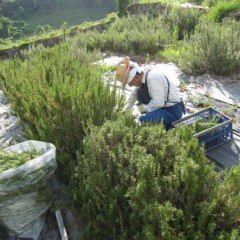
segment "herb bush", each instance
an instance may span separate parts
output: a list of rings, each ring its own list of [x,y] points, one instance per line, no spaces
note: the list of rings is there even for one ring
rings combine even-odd
[[[102,39],[105,43],[104,48],[112,51],[119,51],[125,53],[132,52],[136,54],[143,54],[147,53],[152,54],[156,54],[157,50],[163,48],[165,45],[172,44],[175,40],[172,35],[169,26],[162,21],[161,17],[151,18],[147,16],[129,16],[117,20],[101,35]]]
[[[198,74],[209,73],[219,75],[230,75],[239,72],[240,66],[240,23],[234,20],[229,20],[225,19],[221,24],[202,21],[198,26],[193,35],[184,43],[178,58],[178,64],[181,69],[186,72],[190,74]]]
[[[240,197],[240,167],[233,168],[225,173],[225,179],[219,184],[220,174],[214,171],[214,165],[205,157],[203,148],[199,148],[197,139],[191,137],[193,133],[190,127],[174,129],[166,132],[162,125],[136,127],[128,116],[114,122],[108,121],[101,127],[92,129],[91,133],[87,135],[84,141],[84,154],[78,154],[78,162],[72,182],[73,197],[78,208],[83,227],[82,239],[209,239],[239,239],[240,215],[239,201]]]
[[[161,17],[153,18],[146,16],[129,16],[118,19],[107,28],[104,32],[100,33],[96,31],[90,31],[83,33],[78,34],[77,39],[77,45],[85,48],[91,51],[97,49],[104,51],[115,51],[125,53],[131,52],[137,54],[146,54],[144,53],[155,54],[160,49],[164,48],[165,45],[173,44],[177,39],[173,36],[169,26],[162,21]]]
[[[30,52],[22,56],[23,60],[18,58],[10,61],[6,65],[2,73],[1,77],[4,84],[3,89],[11,103],[11,107],[23,122],[24,131],[27,139],[35,139],[52,143],[56,146],[58,153],[58,170],[63,174],[68,171],[76,156],[76,150],[81,150],[83,138],[90,124],[101,126],[106,119],[114,119],[123,105],[123,98],[117,96],[116,87],[111,87],[110,82],[105,84],[102,78],[103,71],[100,66],[89,62],[96,61],[98,56],[96,52],[89,53],[83,48],[77,48],[76,42],[69,42],[48,49],[40,48],[34,49]]]
[[[192,33],[194,33],[195,26],[198,24],[200,16],[204,15],[204,11],[202,10],[197,9],[188,7],[185,8],[176,6],[176,7],[167,8],[165,13],[163,17],[165,23],[171,26],[172,32],[177,31],[177,40],[181,40],[185,37],[189,37]]]

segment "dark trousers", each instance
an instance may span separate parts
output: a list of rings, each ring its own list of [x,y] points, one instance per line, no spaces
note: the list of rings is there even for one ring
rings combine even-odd
[[[139,119],[141,123],[148,122],[153,122],[160,123],[162,120],[164,124],[166,129],[169,130],[167,129],[171,128],[171,123],[179,119],[181,119],[183,112],[181,103],[178,103],[170,107],[165,107],[157,109],[151,112],[143,113],[140,117]]]

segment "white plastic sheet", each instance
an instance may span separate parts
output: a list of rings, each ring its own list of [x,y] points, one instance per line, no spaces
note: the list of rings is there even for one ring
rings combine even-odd
[[[24,151],[35,149],[35,150],[44,152],[43,154],[14,169],[11,169],[0,173],[0,224],[7,232],[10,236],[37,239],[44,225],[45,221],[46,213],[50,206],[52,201],[52,193],[50,188],[49,181],[57,167],[56,160],[56,149],[54,145],[50,143],[36,141],[30,140],[5,148],[4,151],[12,151],[20,153]]]

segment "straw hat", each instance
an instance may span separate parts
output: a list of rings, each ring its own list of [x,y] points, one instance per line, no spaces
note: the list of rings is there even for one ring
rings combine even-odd
[[[116,70],[115,78],[116,80],[121,82],[122,84],[122,90],[124,90],[126,85],[127,84],[128,84],[133,80],[136,75],[136,74],[141,72],[141,70],[138,64],[134,62],[131,61],[130,62],[128,57],[126,57],[122,60],[124,61],[120,64],[118,66]]]
[[[130,70],[130,66],[129,57],[125,57],[123,60],[123,62],[117,66],[115,77],[116,80],[122,83],[122,89],[125,89],[126,84],[128,83]]]

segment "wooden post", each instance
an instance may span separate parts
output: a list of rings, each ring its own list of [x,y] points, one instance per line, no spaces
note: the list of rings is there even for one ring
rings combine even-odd
[[[61,238],[61,240],[68,240],[67,232],[66,231],[63,220],[62,215],[60,210],[56,210],[55,213],[58,225]]]

